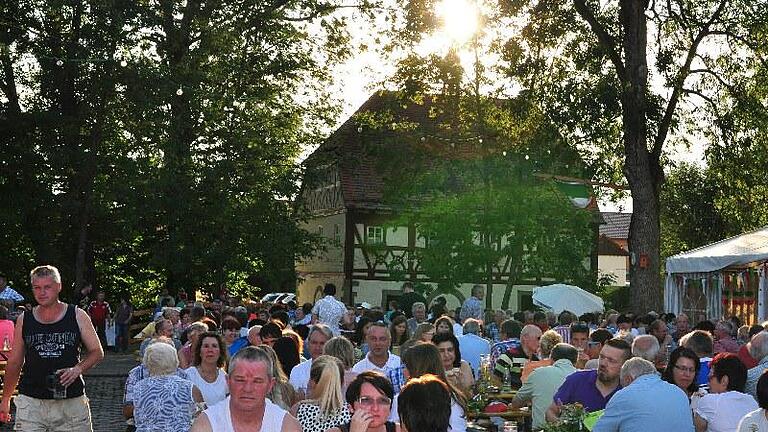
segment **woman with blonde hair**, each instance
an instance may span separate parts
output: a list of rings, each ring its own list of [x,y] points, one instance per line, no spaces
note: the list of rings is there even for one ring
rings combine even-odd
[[[355,363],[354,346],[346,337],[338,336],[331,339],[324,345],[323,354],[332,356],[340,360],[344,368],[342,392],[345,392],[350,382],[356,378],[357,374],[351,370]]]
[[[344,367],[340,359],[327,355],[322,355],[313,361],[310,371],[311,391],[311,398],[295,404],[291,409],[291,413],[300,423],[304,432],[324,432],[332,428],[350,422],[352,415],[349,405],[345,401],[341,386],[344,373]]]
[[[272,363],[272,375],[275,379],[275,383],[272,389],[266,396],[274,403],[287,411],[298,399],[298,395],[284,372],[276,353],[273,348],[267,345],[260,345],[259,348],[263,350],[270,356]]]

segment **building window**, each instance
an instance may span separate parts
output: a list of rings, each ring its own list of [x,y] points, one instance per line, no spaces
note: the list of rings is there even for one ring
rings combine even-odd
[[[384,232],[383,227],[379,226],[367,226],[366,244],[384,244]]]
[[[338,244],[342,243],[341,242],[341,233],[339,224],[334,224],[334,241]]]

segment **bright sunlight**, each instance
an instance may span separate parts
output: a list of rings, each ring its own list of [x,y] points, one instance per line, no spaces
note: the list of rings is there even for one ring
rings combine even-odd
[[[472,0],[443,0],[436,5],[435,12],[442,21],[444,35],[454,43],[465,43],[473,36],[478,29],[478,8],[476,2]]]

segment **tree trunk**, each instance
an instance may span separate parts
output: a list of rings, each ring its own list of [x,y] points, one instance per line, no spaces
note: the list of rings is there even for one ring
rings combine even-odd
[[[624,171],[632,193],[633,201],[633,214],[630,227],[629,250],[632,258],[630,275],[631,287],[631,306],[634,313],[645,313],[653,309],[658,311],[661,304],[659,266],[660,225],[659,220],[659,198],[660,171],[658,162],[649,152],[647,138],[646,101],[647,87],[647,34],[645,10],[647,3],[642,0],[621,0],[621,16],[622,26],[625,30],[623,44],[626,66],[626,81],[623,88],[622,98],[625,157]]]

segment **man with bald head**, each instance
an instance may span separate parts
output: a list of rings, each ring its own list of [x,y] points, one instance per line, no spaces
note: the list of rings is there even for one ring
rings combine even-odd
[[[537,354],[542,333],[540,328],[532,323],[523,327],[520,334],[519,344],[510,344],[505,352],[499,355],[494,364],[494,373],[502,379],[508,371],[511,377],[511,384],[513,388],[519,388],[522,384],[521,376],[524,366],[530,361],[539,361]]]

